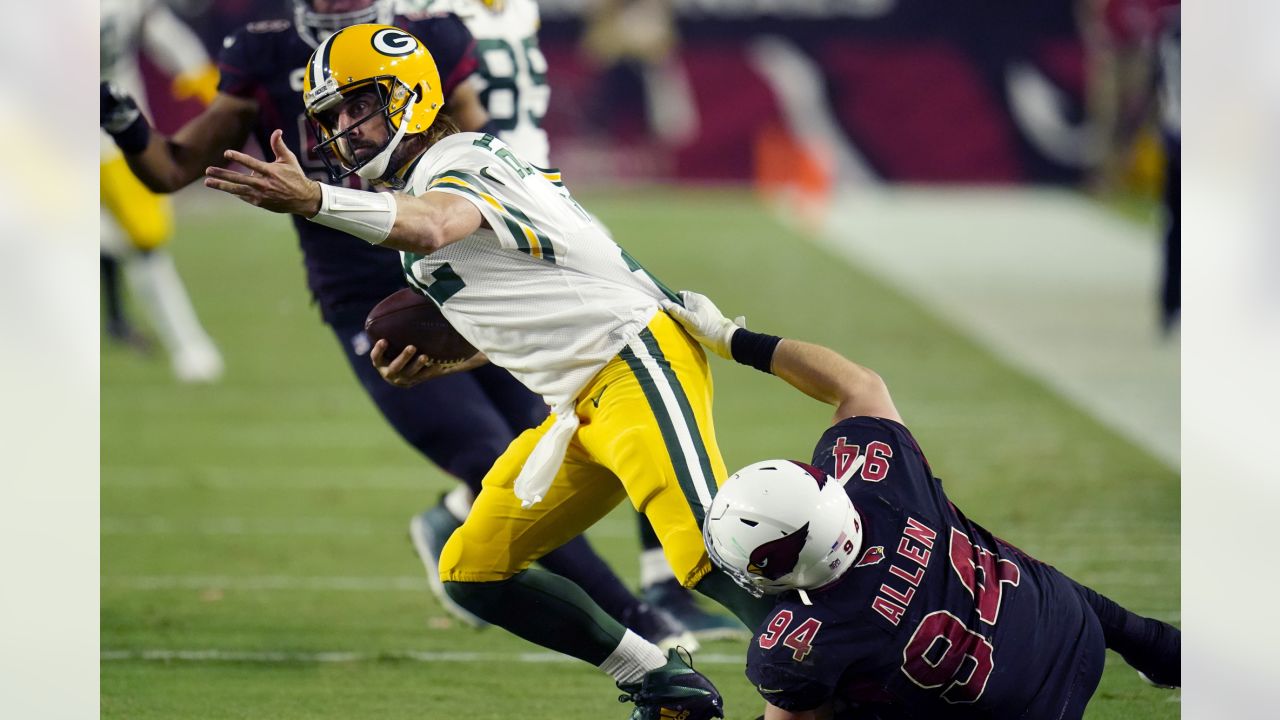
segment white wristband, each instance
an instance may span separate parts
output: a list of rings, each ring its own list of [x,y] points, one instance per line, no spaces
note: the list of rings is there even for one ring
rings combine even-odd
[[[392,193],[380,193],[332,186],[320,182],[322,197],[321,209],[309,220],[339,230],[374,244],[381,244],[389,235],[394,225],[397,213],[397,203]]]

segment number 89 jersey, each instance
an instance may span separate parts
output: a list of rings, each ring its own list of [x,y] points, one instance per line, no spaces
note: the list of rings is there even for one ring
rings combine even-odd
[[[538,45],[537,34],[541,22],[536,0],[428,0],[425,5],[432,12],[450,11],[460,17],[476,41],[475,54],[480,70],[472,82],[478,82],[481,101],[490,116],[491,127],[497,130],[498,137],[526,161],[538,167],[549,167],[549,142],[541,124],[548,108],[550,92],[546,77],[547,63]]]

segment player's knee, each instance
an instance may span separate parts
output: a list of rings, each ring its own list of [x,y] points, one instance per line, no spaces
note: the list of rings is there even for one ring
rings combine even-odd
[[[130,241],[136,249],[144,251],[153,250],[165,244],[170,236],[170,229],[166,223],[152,223],[135,228],[130,234]]]
[[[504,605],[505,590],[510,578],[501,581],[483,582],[445,581],[443,585],[445,593],[456,603],[487,622],[492,622],[490,618],[497,616]]]
[[[453,532],[442,549],[438,566],[439,576],[444,583],[454,582],[461,583],[492,582],[508,580],[515,573],[493,562],[498,550],[485,540],[484,531],[471,524],[465,523]]]

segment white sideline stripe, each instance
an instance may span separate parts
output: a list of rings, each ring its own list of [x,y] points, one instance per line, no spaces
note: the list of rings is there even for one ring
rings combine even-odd
[[[372,592],[420,592],[428,588],[424,577],[417,575],[383,576],[297,576],[275,575],[253,576],[213,575],[140,575],[136,576],[103,576],[99,582],[104,589],[120,589],[134,591],[195,590],[269,591],[278,590]],[[1155,567],[1137,571],[1130,568],[1119,571],[1082,572],[1075,576],[1077,580],[1104,593],[1116,587],[1139,588],[1163,587],[1170,585],[1170,574],[1163,568]]]
[[[369,535],[404,532],[401,523],[378,523],[341,518],[309,518],[287,517],[250,518],[232,517],[210,518],[188,521],[159,516],[147,516],[138,518],[106,517],[101,518],[101,535],[215,535],[219,536],[262,535],[319,535],[334,536]]]
[[[547,652],[512,653],[433,651],[397,651],[379,652],[329,651],[307,652],[269,651],[241,651],[212,649],[182,650],[145,649],[141,650],[104,650],[99,654],[102,661],[128,661],[133,660],[156,661],[284,663],[344,663],[403,660],[427,663],[515,663],[537,664],[578,662],[574,658],[557,653]],[[745,666],[745,655],[699,653],[694,658],[695,664]]]
[[[1180,467],[1180,349],[1178,339],[1162,343],[1156,333],[1156,286],[1161,248],[1155,228],[1147,229],[1121,218],[1080,195],[1058,190],[1000,189],[935,189],[904,187],[888,189],[865,188],[844,194],[834,203],[825,231],[814,240],[848,263],[884,279],[1013,366],[1041,381],[1055,392],[1175,470]]]
[[[268,490],[272,489],[309,490],[324,488],[336,488],[392,490],[418,490],[424,492],[424,498],[446,478],[443,474],[427,474],[434,469],[429,466],[409,467],[401,465],[373,466],[361,469],[300,465],[285,467],[241,467],[226,465],[157,464],[153,465],[103,465],[101,487],[105,489],[172,489],[186,491],[193,489]],[[385,477],[401,473],[404,477]]]
[[[203,576],[156,575],[152,576],[140,576],[102,577],[102,587],[144,591],[183,589],[201,590],[212,589],[235,590],[330,590],[368,592],[407,591],[419,592],[429,589],[425,577],[418,575],[392,576],[379,577],[375,576]]]

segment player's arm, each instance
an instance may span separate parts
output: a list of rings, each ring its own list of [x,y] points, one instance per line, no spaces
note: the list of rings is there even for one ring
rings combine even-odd
[[[206,166],[222,163],[222,152],[229,147],[239,148],[246,142],[257,116],[258,106],[255,101],[220,92],[204,111],[185,125],[171,137],[166,137],[153,129],[137,109],[136,101],[104,82],[101,87],[101,126],[115,139],[132,171],[153,192],[172,193],[203,176]]]
[[[251,173],[246,174],[211,165],[205,169],[205,186],[239,197],[244,202],[275,212],[296,214],[384,247],[421,254],[428,254],[470,235],[487,224],[477,207],[467,200],[449,193],[429,192],[420,196],[363,191],[320,184],[306,177],[295,156],[284,143],[281,130],[275,130],[269,140],[276,160],[269,163],[231,149],[224,153],[225,159],[243,164]]]
[[[142,27],[141,44],[148,57],[155,62],[173,79],[172,90],[175,98],[179,100],[195,97],[207,105],[216,97],[219,74],[197,34],[165,4],[157,4],[146,16]]]
[[[812,398],[836,406],[834,421],[857,416],[879,417],[902,422],[885,383],[877,373],[848,359],[828,347],[792,339],[783,339],[776,345],[771,361],[771,372]],[[739,333],[750,333],[744,329],[739,329]]]
[[[444,110],[460,129],[468,132],[481,131],[489,121],[489,117],[474,83],[464,82],[457,86],[447,99]]]
[[[827,347],[798,340],[780,338],[751,332],[725,317],[710,299],[697,293],[681,292],[684,305],[669,303],[664,306],[695,338],[721,356],[778,376],[808,396],[836,407],[835,421],[856,416],[871,416],[902,422],[883,379],[874,371],[851,361]]]

